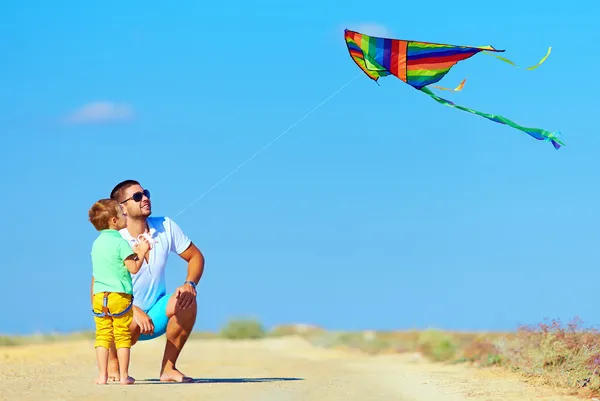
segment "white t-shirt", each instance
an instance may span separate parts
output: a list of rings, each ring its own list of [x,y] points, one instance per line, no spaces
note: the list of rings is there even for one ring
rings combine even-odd
[[[155,241],[155,243],[149,253],[149,264],[145,260],[137,274],[132,274],[134,304],[144,311],[148,311],[158,300],[162,296],[166,294],[166,290],[165,269],[170,251],[179,255],[188,248],[191,243],[191,241],[176,223],[168,217],[148,217],[147,221],[149,228],[149,233]],[[127,227],[119,231],[121,236],[133,247],[136,241],[127,230]]]

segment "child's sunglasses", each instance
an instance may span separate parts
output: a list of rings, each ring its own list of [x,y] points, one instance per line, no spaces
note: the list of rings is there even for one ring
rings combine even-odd
[[[150,199],[150,193],[148,189],[144,189],[143,191],[137,192],[133,194],[130,198],[128,198],[121,202],[121,204],[122,204],[130,200],[134,200],[135,202],[139,202],[143,199],[144,195],[149,199]]]

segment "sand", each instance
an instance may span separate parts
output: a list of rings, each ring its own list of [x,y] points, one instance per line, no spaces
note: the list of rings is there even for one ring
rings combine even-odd
[[[138,381],[129,387],[116,384],[100,386],[93,384],[97,371],[92,342],[86,341],[0,348],[0,400],[44,401],[63,400],[155,400],[208,401],[212,400],[277,401],[331,401],[335,400],[412,401],[523,401],[527,400],[550,401],[565,401],[578,399],[562,395],[558,390],[526,384],[521,378],[497,369],[478,369],[463,365],[444,365],[430,363],[413,354],[372,356],[344,351],[316,348],[297,336],[253,341],[193,340],[187,344],[177,367],[187,375],[196,378],[196,382],[189,384],[162,383],[157,380],[165,338],[137,344],[133,349],[130,373]]]

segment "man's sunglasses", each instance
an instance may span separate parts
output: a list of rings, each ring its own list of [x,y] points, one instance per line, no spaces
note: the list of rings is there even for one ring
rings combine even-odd
[[[150,193],[148,189],[143,189],[145,190],[134,193],[130,198],[128,198],[121,202],[121,204],[125,203],[130,200],[134,200],[136,202],[140,202],[143,198],[145,195],[149,200],[150,198]]]

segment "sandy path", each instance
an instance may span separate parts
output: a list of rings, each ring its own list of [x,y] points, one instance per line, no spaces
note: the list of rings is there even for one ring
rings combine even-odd
[[[298,338],[286,338],[255,341],[194,340],[188,343],[178,366],[184,373],[199,379],[193,384],[166,384],[156,381],[164,343],[162,339],[136,345],[133,350],[131,373],[138,381],[134,386],[109,385],[99,386],[91,384],[96,374],[94,354],[91,341],[20,347],[0,348],[0,400],[17,400],[30,401],[119,399],[138,400],[178,400],[310,401],[338,400],[409,401],[475,401],[576,400],[570,397],[560,397],[550,389],[531,387],[514,377],[493,371],[472,369],[464,366],[445,366],[430,364],[419,360],[410,355],[388,355],[373,357],[357,354],[315,348]]]

